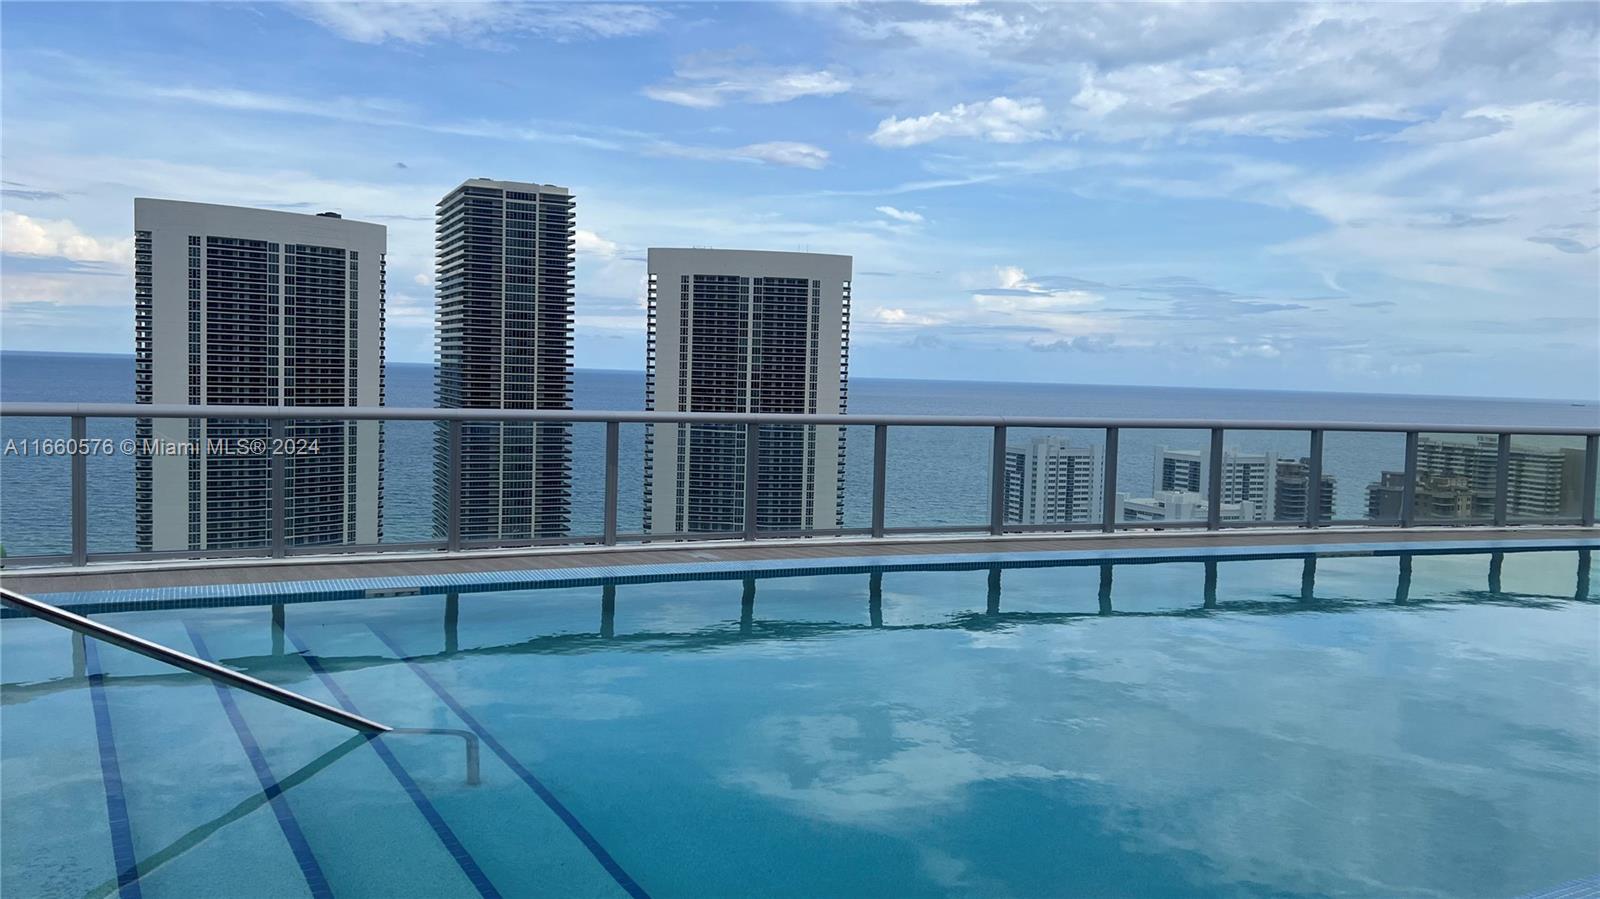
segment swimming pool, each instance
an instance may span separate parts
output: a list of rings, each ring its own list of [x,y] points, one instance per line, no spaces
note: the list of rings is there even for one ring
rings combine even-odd
[[[0,848],[5,896],[814,896],[1519,895],[1597,873],[1600,835],[1600,609],[1589,595],[1589,549],[1516,552],[1121,562],[1070,561],[679,580],[321,601],[268,594],[193,607],[96,612],[96,619],[396,726],[434,731],[367,737],[28,618],[0,621]],[[476,783],[469,783],[468,741],[480,746]]]

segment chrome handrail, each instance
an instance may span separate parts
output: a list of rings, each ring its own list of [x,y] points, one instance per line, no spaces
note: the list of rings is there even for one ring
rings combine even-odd
[[[36,618],[245,691],[275,702],[364,733],[384,733],[393,730],[388,726],[316,701],[225,667],[128,633],[6,588],[0,587],[0,602],[27,612]]]

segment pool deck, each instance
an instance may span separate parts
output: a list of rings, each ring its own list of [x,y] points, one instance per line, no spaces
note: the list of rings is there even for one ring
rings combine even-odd
[[[1327,551],[1460,549],[1463,543],[1482,544],[1482,551],[1563,545],[1600,547],[1600,527],[1454,527],[1182,530],[1106,534],[1097,532],[1039,535],[928,537],[683,542],[611,547],[549,547],[440,553],[304,556],[281,559],[162,561],[97,564],[83,568],[19,569],[0,573],[6,588],[27,594],[75,593],[335,580],[345,581],[577,569],[683,566],[800,561],[852,560],[865,563],[877,557],[1002,557],[1009,554],[1069,553],[1075,555],[1141,553],[1290,552],[1306,547]]]

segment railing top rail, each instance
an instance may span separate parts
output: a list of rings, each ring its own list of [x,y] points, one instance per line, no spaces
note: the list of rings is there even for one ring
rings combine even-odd
[[[1505,433],[1521,435],[1600,435],[1600,417],[1588,426],[1544,426],[1499,422],[1446,423],[1351,420],[1321,420],[1008,416],[718,413],[579,410],[473,409],[383,406],[281,406],[60,403],[0,403],[0,417],[180,418],[431,421],[509,421],[589,423],[857,425],[1049,428],[1199,429],[1453,433]]]

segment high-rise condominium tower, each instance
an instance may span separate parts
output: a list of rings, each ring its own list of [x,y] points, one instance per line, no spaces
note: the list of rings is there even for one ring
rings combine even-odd
[[[1418,442],[1415,514],[1418,518],[1491,519],[1495,513],[1498,465],[1498,439],[1495,435],[1461,436],[1422,437]],[[1509,517],[1536,518],[1577,517],[1581,511],[1583,450],[1577,448],[1538,444],[1535,437],[1509,447],[1506,506]],[[1398,518],[1405,478],[1402,472],[1383,472],[1379,482],[1368,485],[1368,517]]]
[[[1251,520],[1265,520],[1273,508],[1273,499],[1276,493],[1277,457],[1274,453],[1240,453],[1228,447],[1223,454],[1222,503],[1251,503]],[[1209,454],[1201,450],[1173,450],[1161,445],[1155,451],[1153,481],[1156,491],[1185,492],[1207,494],[1209,482]]]
[[[449,193],[438,204],[436,232],[439,362],[438,405],[444,408],[571,409],[572,399],[575,203],[566,187],[472,178]],[[570,521],[570,429],[567,424],[465,422],[459,462],[463,539],[518,540],[565,535]],[[448,443],[448,425],[441,423],[435,449],[435,531],[442,537],[448,525],[452,463]]]
[[[703,249],[649,249],[648,258],[647,407],[654,410],[698,412],[839,413],[846,411],[851,257],[838,255]],[[658,534],[744,529],[746,430],[742,424],[650,425],[646,442],[645,531]],[[843,427],[766,425],[759,428],[755,529],[779,531],[838,527],[842,518]]]
[[[1310,482],[1311,460],[1303,457],[1299,459],[1278,459],[1276,466],[1275,487],[1273,501],[1273,518],[1277,521],[1305,521],[1309,515],[1312,490]],[[1328,521],[1334,519],[1337,481],[1334,476],[1325,473],[1321,475],[1317,491],[1319,520]]]
[[[1057,437],[1038,437],[1025,444],[1007,447],[1005,464],[1005,521],[1016,524],[1036,524],[1095,521],[1102,514],[1104,467],[1099,445],[1079,446]]]
[[[384,313],[386,230],[382,225],[345,220],[332,213],[311,215],[138,197],[135,202],[136,399],[137,403],[286,406],[380,405],[383,401]],[[141,550],[265,547],[271,538],[269,453],[246,452],[239,440],[269,437],[267,421],[141,419],[136,422],[135,488],[136,544]],[[382,427],[378,421],[340,422],[287,421],[284,434],[305,450],[286,455],[285,539],[289,545],[378,542],[382,535]],[[191,448],[189,452],[152,452],[155,442]]]

